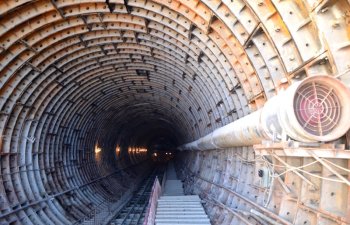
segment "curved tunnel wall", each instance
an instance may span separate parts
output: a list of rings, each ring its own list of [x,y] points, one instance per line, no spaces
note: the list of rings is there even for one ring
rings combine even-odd
[[[122,177],[112,173],[119,168],[130,167],[130,182],[137,179],[138,172],[150,167],[148,155],[137,155],[129,157],[127,150],[128,146],[148,145],[159,134],[172,143],[171,147],[197,139],[259,108],[282,88],[307,76],[323,74],[337,76],[348,86],[350,85],[348,70],[349,14],[349,1],[211,1],[162,0],[146,1],[35,1],[0,1],[0,76],[1,192],[0,206],[2,223],[27,224],[68,224],[83,217],[100,202],[112,197],[114,192],[119,191]],[[254,156],[252,147],[205,153],[181,153],[179,163],[184,170],[188,162],[188,171],[201,171],[201,176],[209,181],[226,185],[231,173],[250,179],[237,179],[237,192],[244,195],[242,186],[254,184]],[[310,216],[310,221],[321,221],[319,214],[338,219],[334,222],[345,221],[348,190],[342,183],[334,192],[343,197],[336,209],[327,208],[321,197],[315,194],[320,203],[315,206],[318,211]],[[193,177],[186,177],[189,190],[202,193],[203,197],[224,195],[223,202],[234,202],[238,208],[245,207],[222,188]],[[279,210],[297,204],[283,198],[270,209],[292,223],[300,212],[285,212]],[[217,206],[209,206],[213,221],[222,222],[223,209]],[[227,220],[243,222],[241,217],[231,213]],[[115,156],[115,147],[122,145],[120,158]],[[302,165],[309,159],[297,159],[292,165]],[[97,156],[94,150],[97,144],[103,149]],[[347,166],[347,160],[338,159],[337,164]],[[255,196],[263,196],[265,189],[258,189]],[[235,167],[229,163],[244,157]],[[265,205],[253,198],[259,205]]]

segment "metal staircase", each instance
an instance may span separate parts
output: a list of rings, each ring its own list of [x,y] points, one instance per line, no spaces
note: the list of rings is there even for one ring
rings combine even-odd
[[[158,203],[156,212],[155,225],[185,225],[194,224],[209,225],[211,224],[209,219],[205,212],[200,199],[198,195],[184,195],[184,192],[181,181],[177,179],[173,163],[169,162],[167,170],[167,179],[164,186],[163,195],[158,199]]]

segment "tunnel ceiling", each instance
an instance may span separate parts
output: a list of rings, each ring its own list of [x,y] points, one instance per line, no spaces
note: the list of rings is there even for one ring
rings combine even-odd
[[[324,74],[337,75],[349,86],[349,76],[344,76],[350,67],[348,58],[349,34],[349,4],[347,0],[331,1],[310,0],[306,1],[201,0],[155,0],[151,1],[133,0],[79,0],[53,0],[49,1],[13,0],[0,2],[0,118],[2,174],[12,174],[17,168],[28,170],[49,168],[56,164],[93,162],[92,152],[96,143],[105,148],[114,149],[117,144],[136,145],[156,144],[157,135],[175,145],[196,139],[263,106],[265,102],[281,89],[296,81],[308,76]],[[9,185],[17,188],[16,194],[10,193],[6,200],[17,207],[27,200],[31,189],[24,193],[23,188],[29,185],[35,191],[38,187],[28,183],[29,174],[24,180],[5,178],[4,191]],[[67,188],[85,183],[83,178],[75,183],[66,182]],[[36,192],[32,201],[42,198]],[[53,185],[52,189],[58,194],[61,190]],[[63,170],[61,176],[68,177],[67,171]],[[38,183],[44,178],[37,174]]]
[[[183,142],[197,138],[262,106],[282,85],[312,74],[332,74],[345,71],[349,65],[342,58],[346,51],[341,47],[348,37],[347,30],[339,28],[349,22],[337,15],[337,9],[348,6],[346,1],[326,2],[322,4],[310,1],[306,3],[289,1],[233,1],[53,1],[1,1],[1,8],[1,103],[2,111],[5,116],[0,123],[5,133],[17,132],[15,136],[21,137],[21,129],[5,128],[9,122],[8,114],[19,116],[12,122],[23,128],[23,119],[34,138],[37,134],[39,141],[44,133],[58,134],[59,130],[72,129],[82,133],[97,130],[101,130],[102,120],[109,120],[115,129],[109,135],[118,135],[118,127],[150,121],[160,125]],[[4,151],[8,151],[9,142],[5,141]],[[330,60],[338,67],[330,66]]]

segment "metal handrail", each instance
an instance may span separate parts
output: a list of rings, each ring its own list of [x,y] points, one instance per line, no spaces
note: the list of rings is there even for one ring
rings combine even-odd
[[[147,208],[147,212],[144,220],[143,225],[154,225],[156,209],[157,207],[157,201],[162,192],[162,189],[159,183],[158,177],[156,177],[153,184],[152,189]],[[164,175],[162,181],[163,184],[164,179]]]

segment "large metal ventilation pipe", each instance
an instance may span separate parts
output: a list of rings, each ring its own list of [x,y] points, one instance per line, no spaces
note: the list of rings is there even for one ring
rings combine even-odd
[[[337,139],[345,134],[350,127],[350,92],[344,84],[335,78],[329,76],[320,75],[309,77],[299,82],[294,83],[288,88],[266,102],[263,108],[216,130],[209,134],[193,142],[185,144],[179,147],[179,150],[206,150],[220,148],[225,148],[239,146],[249,146],[261,143],[262,140],[282,140],[286,135],[295,140],[303,142],[308,142],[329,141]]]

